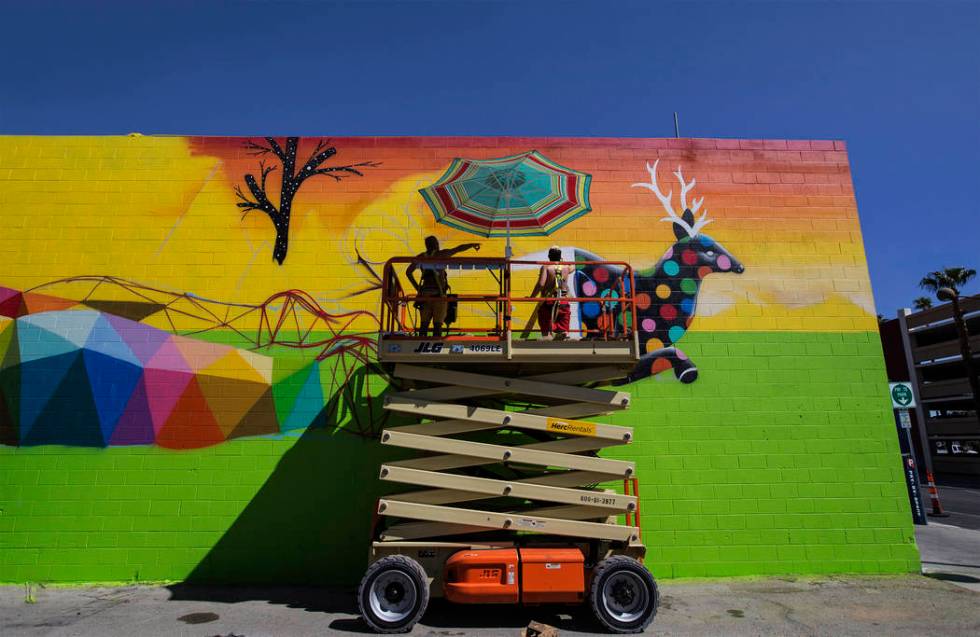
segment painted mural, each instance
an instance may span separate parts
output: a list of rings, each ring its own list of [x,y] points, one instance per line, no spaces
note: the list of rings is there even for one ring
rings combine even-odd
[[[377,443],[378,432],[398,419],[381,407],[387,386],[375,353],[383,264],[391,257],[417,255],[430,234],[446,247],[480,241],[480,256],[504,256],[505,237],[480,237],[439,222],[423,196],[458,161],[534,156],[579,176],[566,195],[578,201],[575,220],[548,228],[551,234],[513,233],[514,259],[544,260],[551,246],[560,246],[563,260],[581,262],[570,278],[579,301],[570,322],[578,329],[600,333],[637,328],[645,354],[623,383],[633,396],[629,413],[610,416],[610,423],[635,426],[635,443],[607,454],[635,460],[644,485],[642,526],[657,577],[830,572],[905,572],[918,565],[884,383],[880,345],[846,150],[842,142],[708,139],[161,137],[4,137],[0,145],[0,581],[121,581],[180,580],[249,583],[350,583],[363,573],[370,510],[383,487],[376,478],[377,464],[397,452]],[[486,291],[480,272],[452,272],[453,292]],[[618,294],[637,297],[637,326],[620,324]],[[512,290],[532,290],[536,267],[513,271]],[[460,306],[461,322],[493,320],[491,309]],[[615,267],[585,265],[594,260],[630,263],[635,291]],[[516,325],[531,317],[531,305],[519,308]]]
[[[267,215],[275,229],[275,240],[273,258],[279,265],[283,264],[287,255],[293,201],[304,183],[313,177],[325,176],[339,182],[344,176],[363,176],[362,169],[379,166],[376,162],[366,161],[345,165],[323,166],[323,163],[337,154],[337,149],[327,140],[318,140],[309,157],[301,166],[297,166],[299,137],[287,137],[282,145],[274,137],[266,137],[263,142],[247,140],[243,146],[249,154],[264,158],[259,161],[259,180],[251,173],[245,174],[243,179],[248,191],[247,195],[240,185],[235,187],[235,194],[240,201],[236,205],[241,209],[243,218],[253,211],[259,211]],[[266,164],[265,157],[271,157],[278,159],[279,193],[278,203],[273,203],[274,198],[270,195],[272,183],[267,184],[269,175],[277,170],[276,166]]]
[[[378,262],[367,262],[355,248],[357,263],[364,268],[365,288],[333,302],[341,307],[341,314],[327,313],[308,292],[279,291],[258,305],[208,300],[191,291],[169,292],[108,276],[83,276],[47,283],[24,292],[0,287],[0,314],[8,318],[0,328],[0,444],[28,446],[49,444],[96,446],[153,444],[172,449],[197,449],[241,437],[278,434],[314,424],[331,395],[346,397],[353,369],[345,367],[338,380],[338,366],[353,355],[356,367],[376,364],[370,325],[377,329],[379,319],[372,311],[356,309],[355,297],[379,290]],[[630,185],[650,189],[660,202],[677,241],[653,267],[638,270],[635,276],[638,329],[643,356],[631,373],[617,384],[629,384],[670,369],[681,383],[695,382],[699,370],[685,353],[674,345],[693,323],[702,279],[715,272],[743,273],[742,263],[701,230],[712,221],[701,208],[704,198],[687,199],[697,179],[685,183],[680,165],[675,173],[680,185],[679,208],[675,210],[672,190],[665,195],[657,183],[658,160],[646,166],[650,181]],[[522,212],[506,229],[516,237],[547,236],[592,210],[588,203],[591,175],[570,171],[532,150],[512,157],[472,165],[457,159],[436,184],[418,191],[437,219],[458,230],[488,234],[479,223],[481,211],[491,215],[515,198],[514,209]],[[372,161],[322,167],[337,151],[326,140],[317,140],[308,160],[297,170],[298,138],[265,138],[261,144],[248,139],[242,146],[247,155],[274,156],[281,162],[279,205],[273,204],[268,194],[273,167],[259,162],[260,179],[248,172],[243,177],[252,199],[237,185],[233,187],[243,219],[252,211],[264,212],[275,229],[274,260],[281,267],[287,254],[293,200],[306,180],[323,174],[339,182],[343,175],[363,176],[361,169],[382,166]],[[585,337],[624,330],[618,297],[632,292],[616,266],[586,265],[575,268],[571,283],[576,297],[597,299],[576,304]],[[267,353],[274,346],[319,351],[301,374],[298,392],[282,389],[297,384],[293,376],[273,380],[274,358]],[[460,214],[466,225],[447,214],[447,207],[472,194],[474,202]],[[583,246],[571,249],[575,261],[604,261]],[[379,433],[387,419],[379,409],[377,423],[357,431]],[[518,167],[528,157],[536,168],[528,182]],[[474,172],[457,187],[451,180]],[[320,378],[321,367],[329,368],[328,381]],[[208,341],[217,335],[224,343]]]
[[[284,291],[255,306],[210,301],[188,293],[173,293],[110,277],[87,276],[53,282],[26,293],[0,287],[0,444],[29,446],[49,444],[97,447],[150,444],[172,449],[201,448],[244,436],[279,434],[314,424],[326,409],[340,406],[330,396],[346,400],[351,393],[347,386],[356,368],[375,365],[374,333],[354,331],[350,325],[359,318],[377,321],[371,313],[359,311],[336,315],[324,311],[306,292]],[[302,368],[284,374],[269,354],[278,349],[315,352]],[[378,419],[348,429],[362,435],[376,435],[386,421],[386,412],[378,408]],[[186,330],[177,329],[177,322],[198,324]],[[154,318],[170,329],[146,324]]]

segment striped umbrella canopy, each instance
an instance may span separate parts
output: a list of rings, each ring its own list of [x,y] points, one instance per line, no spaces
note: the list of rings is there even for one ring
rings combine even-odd
[[[440,179],[419,191],[432,211],[437,221],[458,229],[485,237],[507,236],[507,255],[510,256],[510,236],[532,236],[549,235],[592,209],[589,203],[590,175],[564,167],[534,150],[523,154],[489,160],[455,159]]]

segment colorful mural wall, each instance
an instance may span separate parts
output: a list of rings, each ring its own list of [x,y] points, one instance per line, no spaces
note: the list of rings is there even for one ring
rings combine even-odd
[[[386,385],[375,361],[380,266],[389,256],[418,254],[429,234],[448,246],[480,240],[482,255],[503,255],[504,239],[479,239],[437,222],[419,191],[437,182],[456,158],[488,159],[535,151],[583,176],[572,189],[588,211],[548,236],[514,236],[514,255],[539,258],[555,243],[567,259],[626,261],[633,265],[644,359],[627,378],[634,406],[613,420],[636,427],[636,443],[613,453],[637,460],[649,565],[658,576],[836,572],[905,572],[918,566],[885,384],[881,353],[846,151],[841,141],[507,138],[191,138],[134,136],[123,137],[0,137],[0,581],[199,581],[343,583],[357,579],[365,560],[372,506],[382,487],[375,478],[378,462],[399,452],[379,446],[376,434],[394,418],[379,407]],[[597,300],[579,304],[571,321],[585,329],[612,329],[619,269],[587,266],[574,272],[575,294]],[[477,285],[476,277],[460,272],[452,283],[463,290]],[[533,287],[531,268],[515,277],[514,289]]]

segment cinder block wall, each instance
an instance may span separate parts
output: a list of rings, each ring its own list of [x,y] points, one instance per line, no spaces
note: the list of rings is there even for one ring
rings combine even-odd
[[[297,140],[295,169],[332,147],[315,169],[355,164],[354,171],[312,176],[294,189],[286,255],[277,263],[277,232],[251,182],[279,209],[288,139],[133,137],[0,137],[0,567],[0,582],[175,580],[296,583],[350,583],[364,566],[378,464],[392,452],[375,443],[383,380],[360,369],[356,354],[369,351],[349,337],[370,334],[379,303],[369,268],[393,255],[419,253],[424,235],[435,234],[447,245],[471,241],[471,236],[435,223],[416,190],[437,180],[454,157],[491,158],[537,150],[556,162],[591,175],[591,212],[551,236],[517,240],[515,254],[532,254],[557,243],[650,269],[677,240],[660,203],[650,190],[634,187],[657,159],[660,188],[679,199],[678,166],[713,221],[703,230],[745,266],[745,273],[717,272],[703,278],[692,320],[676,344],[698,368],[697,381],[682,385],[668,370],[631,385],[633,408],[609,421],[635,426],[636,442],[613,453],[636,460],[641,481],[643,538],[650,548],[648,565],[660,577],[857,572],[909,572],[918,568],[846,150],[842,141],[489,138],[337,138],[318,148],[319,138]],[[294,333],[270,331],[284,315],[299,326]],[[482,254],[503,254],[502,240],[484,240]],[[315,307],[335,319],[317,322],[306,308]]]

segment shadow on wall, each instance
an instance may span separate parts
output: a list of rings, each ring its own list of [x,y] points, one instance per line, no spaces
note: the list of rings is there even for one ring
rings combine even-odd
[[[389,418],[385,425],[402,424],[378,409],[381,403],[376,394],[372,402],[364,399],[363,385],[372,382],[372,374],[362,368],[354,376],[349,396],[335,395],[291,448],[284,454],[267,480],[231,526],[182,584],[169,587],[174,599],[197,599],[194,584],[250,584],[350,586],[359,580],[366,566],[374,506],[386,486],[377,479],[379,463],[407,455],[403,451],[383,446],[375,439],[345,433],[342,427],[367,417],[376,419]],[[200,592],[213,599],[214,588]]]

